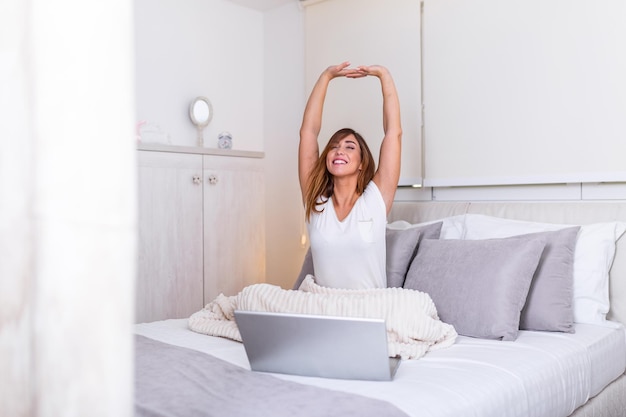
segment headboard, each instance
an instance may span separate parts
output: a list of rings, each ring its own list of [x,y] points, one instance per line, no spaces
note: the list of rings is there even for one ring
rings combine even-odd
[[[431,201],[427,202],[395,202],[388,217],[389,222],[403,220],[413,223],[419,223],[431,221],[447,217],[469,213],[486,215],[518,220],[549,223],[580,225],[613,221],[626,221],[626,202],[622,201],[615,202],[605,201],[584,202],[580,201],[572,202],[448,202]],[[606,318],[626,324],[626,236],[617,241],[615,258],[610,273],[610,310]]]

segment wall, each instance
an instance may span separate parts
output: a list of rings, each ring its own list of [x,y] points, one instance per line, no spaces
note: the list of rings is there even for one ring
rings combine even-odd
[[[487,183],[480,183],[488,186],[442,186],[445,184],[432,184],[437,186],[433,188],[402,188],[398,190],[397,200],[559,200],[604,199],[623,199],[626,195],[626,183],[605,183],[560,181],[556,182],[550,177],[537,172],[535,176],[530,175],[525,176],[531,180],[526,183],[514,182],[506,182],[511,186],[499,186],[503,182]],[[528,14],[524,16],[530,21],[534,19],[545,23],[545,19],[549,19],[547,26],[553,30],[542,32],[542,38],[536,41],[540,44],[552,44],[555,38],[559,38],[560,30],[555,30],[553,24],[565,24],[557,19],[549,20],[550,11],[559,7],[566,8],[563,1],[550,0],[550,8],[543,8],[535,9],[533,5],[522,2],[509,5],[505,8],[494,6],[497,0],[480,0],[469,5],[465,2],[459,2],[486,21],[493,22],[492,26],[475,24],[475,19],[470,19],[470,13],[458,13],[455,29],[460,27],[465,30],[459,35],[457,31],[451,29],[444,24],[438,24],[436,28],[441,28],[441,32],[446,34],[455,33],[459,38],[464,39],[467,31],[467,27],[471,27],[474,32],[480,34],[477,38],[484,39],[480,45],[489,48],[492,44],[489,39],[500,41],[502,36],[495,36],[493,27],[502,23],[498,16],[515,14],[518,7],[523,7]],[[361,10],[351,13],[348,7],[354,0],[329,0],[321,3],[311,2],[305,11],[314,15],[316,19],[307,19],[307,23],[316,21],[315,26],[307,24],[306,31],[306,37],[313,37],[312,45],[318,39],[326,39],[322,35],[328,32],[325,23],[330,22],[342,21],[343,17],[350,15],[350,20],[343,19],[348,22],[341,38],[339,45],[345,43],[357,50],[367,50],[367,45],[373,44],[372,39],[358,37],[355,39],[349,38],[353,28],[358,29],[362,24],[368,25],[368,14]],[[459,71],[460,63],[445,66],[450,74],[443,82],[437,85],[438,89],[429,88],[433,82],[433,77],[429,78],[424,76],[422,82],[425,90],[429,89],[432,104],[433,96],[438,97],[449,87],[451,80],[467,86],[473,86],[478,92],[474,94],[480,98],[480,92],[485,90],[485,83],[478,85],[464,78],[468,75],[463,71]],[[470,166],[479,166],[482,158],[486,156],[489,160],[498,161],[500,155],[493,155],[493,147],[487,151],[483,151],[476,147],[472,152],[458,150],[463,149],[462,144],[446,143],[442,150],[438,143],[443,154],[464,162]],[[558,73],[558,79],[550,79],[550,83],[559,84],[563,74],[571,77],[571,72],[555,70],[568,63],[560,54],[555,54],[549,61],[535,63],[533,67],[542,68],[549,74]],[[388,15],[387,2],[379,0],[368,0],[358,3],[363,7],[374,9],[385,9],[378,15],[387,17],[384,21],[405,22],[406,15],[412,15],[406,12],[401,16],[393,16],[397,9],[394,9]],[[587,13],[582,3],[577,2],[578,11],[584,10],[584,14],[594,19],[599,19],[601,22],[595,22],[595,28],[605,25],[610,29],[616,27],[617,16],[609,18],[605,15],[605,23],[601,19],[602,13],[606,13],[605,8],[599,7],[591,13]],[[506,72],[493,73],[489,71],[489,82],[497,86],[502,86],[503,91],[515,87],[517,80],[508,80]],[[403,62],[407,68],[413,64],[412,56],[419,53],[419,42],[415,41],[415,50],[406,47],[394,50],[395,54],[401,57],[400,68]],[[459,126],[460,116],[451,117],[451,111],[455,106],[449,105],[441,111],[442,126],[455,127]],[[611,139],[607,136],[603,137],[605,148],[610,149],[612,155],[621,155],[623,146],[621,139],[613,139],[616,135],[614,131]],[[617,98],[606,104],[615,112],[623,108],[624,96],[616,93],[612,96]],[[462,64],[479,66],[483,61],[490,62],[485,58],[480,59],[477,54],[462,60]],[[571,23],[565,18],[568,31],[575,31],[576,35],[585,37],[585,32],[577,29],[577,25],[581,26],[580,19]],[[438,47],[429,49],[431,62],[435,56],[445,55],[449,49],[438,45]],[[449,2],[440,2],[434,0],[423,3],[425,8],[436,6],[450,8],[457,12]],[[498,53],[490,53],[487,58],[497,62],[506,61],[506,54]],[[553,149],[556,145],[557,151],[550,152],[550,157],[557,162],[563,146],[552,144]],[[536,151],[526,159],[527,165],[531,167],[535,159],[539,159]],[[600,141],[593,141],[590,135],[583,139],[586,146],[593,148],[595,143]],[[557,108],[550,112],[543,112],[550,117],[566,114]],[[314,57],[320,54],[315,47],[306,50],[308,61],[310,53]],[[330,53],[338,48],[329,41],[329,47],[323,49],[323,53]],[[432,141],[429,148],[426,139],[425,150],[425,160],[429,161],[429,149],[433,150]],[[479,100],[475,100],[473,104],[469,104],[459,110],[460,114],[468,113],[469,108]],[[611,2],[616,10],[626,10],[619,2]],[[617,55],[616,62],[623,62],[624,53],[620,51]],[[418,119],[418,115],[406,117],[403,116],[403,126],[407,120]],[[459,181],[455,184],[444,185],[470,185],[476,183]],[[579,165],[578,170],[584,173],[587,168],[584,163]],[[403,149],[403,170],[406,163],[406,149]],[[500,31],[500,35],[507,33],[508,28],[502,27]],[[548,143],[541,141],[542,149],[549,148]],[[528,37],[537,33],[534,29],[527,33]],[[475,110],[479,113],[484,110],[482,106],[478,106]],[[552,72],[543,66],[553,64]],[[522,35],[528,26],[524,20]],[[426,130],[428,139],[429,125],[426,121]],[[593,82],[584,87],[592,89]],[[428,39],[424,39],[425,46],[429,46]],[[415,18],[415,22],[407,24],[418,24],[419,20]],[[376,41],[384,44],[384,38]],[[609,46],[619,46],[617,38],[615,44]],[[421,161],[416,159],[414,164],[418,165]],[[398,91],[402,97],[404,89]],[[423,24],[427,26],[429,22],[424,20]],[[598,61],[593,61],[593,65],[598,65]],[[430,32],[424,31],[424,37]],[[565,136],[568,142],[571,136]],[[427,175],[425,183],[429,185]],[[371,49],[376,49],[375,43]],[[478,90],[481,85],[484,90]],[[589,106],[579,106],[584,109]],[[434,30],[431,24],[430,31]],[[393,33],[388,36],[393,38]],[[515,156],[522,154],[518,152]],[[557,140],[552,141],[557,144]],[[609,176],[607,180],[613,178]],[[596,179],[595,181],[605,181]],[[510,107],[502,106],[507,109]]]
[[[217,134],[227,130],[233,135],[233,149],[256,151],[263,151],[263,71],[264,55],[263,32],[263,13],[223,0],[135,0],[135,34],[137,123],[145,122],[141,129],[143,141],[195,147],[197,132],[188,115],[189,104],[195,96],[205,96],[211,101],[214,111],[213,121],[204,130],[204,147],[217,147]]]
[[[299,273],[307,245],[301,239],[306,236],[299,184],[297,177],[297,155],[299,139],[299,129],[306,98],[304,85],[303,12],[295,0],[293,2],[266,12],[264,20],[265,34],[265,108],[264,119],[265,123],[266,187],[267,204],[266,211],[266,255],[266,276],[268,282],[290,288]]]
[[[425,133],[425,184],[431,186],[445,186],[626,181],[626,172],[621,150],[626,131],[623,121],[626,114],[626,28],[622,23],[626,17],[626,3],[619,0],[603,0],[592,5],[584,0],[560,0],[507,2],[504,8],[500,0],[425,0],[423,17],[423,62]]]
[[[402,126],[402,145],[400,185],[422,184],[421,104],[420,15],[420,2],[413,0],[335,0],[309,3],[305,10],[305,76],[307,91],[311,90],[323,69],[330,65],[349,60],[353,66],[379,64],[386,66],[392,74],[398,92]],[[329,87],[324,104],[323,121],[319,137],[320,150],[324,147],[333,133],[343,127],[352,127],[363,135],[377,162],[384,133],[382,119],[382,98],[379,81],[374,76],[359,80],[340,78],[333,80]],[[381,24],[381,22],[393,22],[393,24]]]

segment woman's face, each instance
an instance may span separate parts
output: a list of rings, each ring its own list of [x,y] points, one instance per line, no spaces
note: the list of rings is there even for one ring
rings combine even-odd
[[[329,172],[334,176],[341,176],[352,175],[359,172],[361,165],[361,150],[358,142],[354,135],[351,134],[337,141],[332,143],[326,158],[326,165]]]

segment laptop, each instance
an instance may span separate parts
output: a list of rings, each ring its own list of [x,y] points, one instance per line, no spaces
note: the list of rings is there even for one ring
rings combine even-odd
[[[234,315],[252,371],[345,379],[385,381],[392,380],[400,363],[400,357],[389,358],[388,352],[386,326],[383,319],[354,318],[331,316],[276,313],[235,310]]]

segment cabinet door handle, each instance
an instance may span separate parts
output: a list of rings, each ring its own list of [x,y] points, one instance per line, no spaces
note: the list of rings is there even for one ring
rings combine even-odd
[[[217,184],[218,180],[218,177],[214,174],[210,174],[208,177],[208,181],[210,185],[214,185]]]
[[[200,175],[194,175],[193,178],[193,183],[196,184],[196,185],[201,183],[202,181],[202,179]]]

